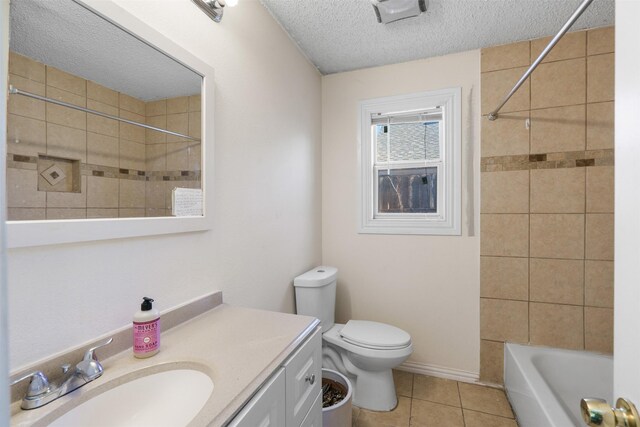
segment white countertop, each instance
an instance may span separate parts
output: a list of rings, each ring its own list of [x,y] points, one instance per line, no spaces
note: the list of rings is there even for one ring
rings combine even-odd
[[[102,376],[71,393],[37,409],[27,411],[21,410],[12,417],[11,424],[15,426],[45,426],[63,413],[96,395],[123,382],[155,372],[183,367],[201,370],[210,375],[214,383],[213,393],[197,417],[191,422],[189,426],[221,426],[242,406],[271,374],[319,324],[318,320],[310,317],[231,306],[223,304],[161,334],[161,348],[158,354],[147,359],[134,359],[131,349],[102,361],[104,372]]]

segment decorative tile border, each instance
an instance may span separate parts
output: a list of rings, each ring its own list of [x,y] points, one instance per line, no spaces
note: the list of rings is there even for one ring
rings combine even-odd
[[[614,165],[614,149],[605,149],[601,150],[591,150],[523,155],[484,157],[481,160],[481,172],[509,171],[539,169],[553,169],[596,166],[609,166]]]
[[[201,171],[191,170],[165,171],[145,171],[98,165],[81,163],[81,175],[132,180],[143,181],[199,181],[201,178]],[[7,154],[7,168],[34,170],[37,168],[38,156],[30,156],[14,154]]]

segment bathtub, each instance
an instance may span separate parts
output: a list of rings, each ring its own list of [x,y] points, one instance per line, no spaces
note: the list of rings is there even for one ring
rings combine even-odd
[[[581,427],[585,425],[580,414],[580,400],[584,397],[604,398],[609,402],[613,402],[613,357],[584,351],[578,351],[519,345],[507,343],[505,347],[505,388],[516,415],[520,427]]]

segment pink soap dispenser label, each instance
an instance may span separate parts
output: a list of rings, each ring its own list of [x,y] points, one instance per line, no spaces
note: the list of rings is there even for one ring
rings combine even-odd
[[[133,322],[134,336],[134,353],[140,354],[144,354],[157,351],[160,345],[159,322],[160,318],[147,322]]]

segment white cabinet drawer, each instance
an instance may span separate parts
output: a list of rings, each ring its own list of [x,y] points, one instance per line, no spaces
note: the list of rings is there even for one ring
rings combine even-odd
[[[284,427],[286,420],[286,407],[283,398],[285,391],[285,375],[284,368],[279,368],[265,385],[261,387],[259,391],[243,408],[240,412],[228,425],[228,427]]]
[[[286,399],[287,427],[296,427],[300,426],[319,393],[322,381],[322,374],[321,370],[322,360],[321,335],[319,327],[315,332],[288,360],[284,365],[286,370]]]
[[[322,417],[322,393],[320,392],[317,396],[309,411],[307,415],[303,421],[300,427],[322,427],[323,418]]]

